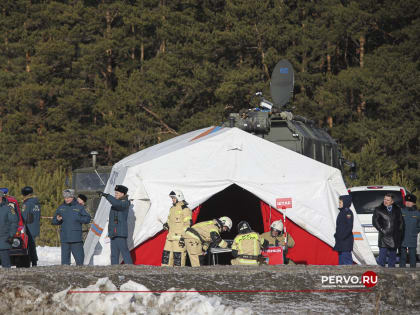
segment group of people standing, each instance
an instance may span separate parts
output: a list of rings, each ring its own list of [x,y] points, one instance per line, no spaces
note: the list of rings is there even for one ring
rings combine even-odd
[[[244,221],[239,222],[238,227],[238,234],[230,244],[221,238],[221,233],[230,231],[232,227],[232,220],[226,216],[193,224],[192,217],[192,211],[188,208],[188,204],[185,200],[182,192],[178,190],[173,190],[169,195],[172,200],[172,206],[169,211],[167,222],[163,224],[163,229],[168,231],[165,244],[162,255],[161,266],[185,266],[187,253],[192,267],[197,267],[205,264],[205,255],[210,248],[231,248],[234,259],[230,260],[232,265],[258,265],[261,261],[261,251],[269,246],[275,246],[294,247],[294,241],[290,234],[283,233],[283,225],[282,221],[274,221],[271,225],[271,231],[261,234],[253,231],[248,222]]]
[[[231,265],[255,265],[260,263],[261,252],[269,246],[280,246],[285,249],[294,247],[295,243],[291,235],[284,232],[283,222],[279,220],[272,223],[269,231],[262,234],[253,231],[247,221],[241,221],[238,225],[238,234],[231,243],[223,240],[220,234],[232,230],[232,220],[226,216],[193,224],[192,213],[181,191],[175,190],[169,194],[173,204],[169,211],[167,222],[163,224],[163,229],[168,231],[161,261],[161,266],[185,266],[187,253],[192,267],[205,265],[205,256],[209,248],[231,248],[233,258]],[[416,195],[408,194],[405,199],[406,205],[402,209],[394,203],[393,194],[386,194],[382,204],[375,208],[372,218],[372,224],[378,231],[379,256],[377,262],[382,266],[395,267],[397,251],[400,250],[400,267],[406,267],[408,253],[410,267],[416,267],[416,258],[417,236],[420,231],[420,213],[416,207]],[[63,192],[64,201],[56,210],[51,223],[60,226],[61,252],[61,264],[69,265],[72,254],[77,265],[82,265],[84,261],[82,226],[91,222],[91,217],[85,208],[86,199],[84,195],[75,196],[74,190],[66,188]],[[101,192],[97,192],[111,204],[108,227],[108,235],[111,241],[111,264],[120,264],[120,254],[126,264],[133,264],[127,244],[128,230],[127,218],[131,204],[127,196],[128,188],[122,185],[115,185],[115,196]],[[18,228],[19,218],[16,212],[18,205],[16,199],[7,195],[7,188],[0,188],[0,259],[3,267],[11,267],[9,252]],[[334,249],[338,254],[340,265],[353,265],[352,253],[354,241],[353,234],[353,213],[350,209],[352,201],[349,195],[339,196],[339,213],[337,217]],[[41,206],[31,186],[26,186],[21,189],[23,198],[22,219],[25,224],[28,237],[28,250],[32,266],[37,266],[36,238],[40,235]],[[285,263],[294,263],[285,256]]]
[[[8,195],[8,188],[0,188],[0,258],[2,267],[7,268],[11,267],[11,262],[9,252],[11,248],[17,231],[20,218],[18,215],[18,201],[13,197]],[[25,232],[28,238],[28,252],[32,266],[37,266],[38,259],[35,240],[40,234],[41,205],[37,197],[33,195],[33,188],[29,186],[25,186],[21,190],[23,198],[23,204],[21,213],[23,222],[26,224]]]
[[[91,222],[91,217],[82,204],[78,202],[72,189],[67,189],[63,191],[64,203],[59,206],[52,219],[52,224],[61,226],[60,232],[61,246],[61,265],[70,265],[71,253],[77,265],[83,265],[84,259],[84,254],[82,234],[82,225]],[[132,264],[132,261],[127,244],[128,230],[127,219],[130,206],[130,202],[127,195],[128,188],[122,185],[115,185],[115,197],[108,193],[100,192],[98,193],[107,200],[111,205],[109,216],[108,231],[108,235],[111,241],[111,265],[120,264],[120,254],[122,255],[125,264]]]
[[[401,209],[398,205],[394,204],[394,196],[391,194],[385,194],[383,203],[374,210],[372,221],[373,226],[378,230],[378,238],[379,256],[377,261],[379,265],[384,266],[388,263],[388,267],[395,267],[397,254],[398,249],[400,252],[400,258],[399,267],[406,267],[407,259],[407,251],[408,249],[410,267],[415,268],[416,263],[417,236],[420,231],[420,213],[416,207],[416,196],[412,194],[408,194],[405,199],[405,206]]]
[[[416,264],[417,234],[420,233],[420,212],[416,207],[416,196],[412,194],[408,194],[405,198],[405,205],[402,209],[394,203],[394,196],[390,193],[386,193],[383,202],[373,210],[372,224],[378,232],[378,239],[379,255],[376,262],[381,266],[395,267],[397,256],[397,251],[400,251],[400,259],[399,266],[403,268],[406,267],[408,250],[409,261],[410,267],[415,268]],[[333,250],[338,251],[340,265],[353,265],[352,253],[354,240],[352,231],[353,229],[353,214],[350,208],[352,201],[350,195],[344,195],[339,197],[339,215],[337,216],[335,237],[336,243]]]
[[[34,194],[33,187],[25,186],[21,191],[23,198],[23,203],[21,211],[22,218],[18,217],[19,206],[15,198],[7,195],[8,188],[0,188],[0,258],[2,267],[11,268],[10,251],[18,229],[19,219],[25,226],[25,232],[28,237],[28,252],[32,266],[37,266],[38,260],[36,248],[36,239],[40,234],[41,205],[38,199]],[[50,224],[60,226],[61,260],[61,265],[70,265],[72,254],[76,265],[84,265],[84,256],[82,226],[91,222],[91,216],[85,208],[87,197],[81,194],[76,197],[74,189],[65,189],[62,194],[64,202],[56,209]],[[105,197],[111,204],[111,208],[109,216],[108,234],[111,240],[111,264],[120,264],[120,253],[126,264],[132,264],[131,258],[127,244],[128,229],[127,220],[130,204],[127,196],[128,188],[122,185],[115,185],[115,196],[101,192],[101,196]]]

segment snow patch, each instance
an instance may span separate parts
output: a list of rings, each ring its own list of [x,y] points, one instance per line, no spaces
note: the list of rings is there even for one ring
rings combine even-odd
[[[96,283],[85,288],[81,288],[73,289],[69,288],[53,295],[52,300],[60,306],[61,311],[69,311],[77,313],[106,314],[104,315],[123,314],[144,314],[157,315],[164,314],[187,315],[199,314],[214,315],[226,314],[227,315],[238,315],[253,314],[252,309],[243,307],[235,308],[224,305],[222,299],[218,297],[208,297],[200,294],[193,289],[185,292],[166,292],[156,295],[143,285],[130,280],[122,285],[119,290],[108,278],[100,278]],[[92,291],[118,291],[110,293],[97,293]],[[73,293],[68,291],[73,291],[81,292],[86,291],[89,293]],[[172,288],[167,291],[182,291],[178,289]]]

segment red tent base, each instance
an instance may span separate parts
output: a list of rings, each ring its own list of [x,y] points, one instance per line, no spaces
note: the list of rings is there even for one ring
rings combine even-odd
[[[287,257],[297,264],[314,265],[338,265],[338,253],[330,246],[300,227],[287,218],[286,223],[286,229],[288,234],[292,235],[295,242],[295,246],[289,249],[288,252]],[[283,220],[283,214],[277,211],[261,200],[261,208],[264,224],[264,231],[269,231],[272,222],[278,220]],[[289,212],[294,210],[285,210]]]
[[[306,231],[294,223],[290,220],[286,220],[286,230],[292,236],[295,241],[295,246],[289,249],[287,257],[297,264],[314,265],[338,265],[338,253],[332,249],[332,247]],[[160,266],[162,254],[167,234],[166,230],[161,232],[141,244],[131,251],[131,254],[134,264],[151,265]],[[272,222],[278,220],[283,220],[283,215],[275,209],[271,208],[266,202],[261,201],[261,209],[264,226],[264,231],[269,231]],[[193,223],[195,223],[201,208],[197,207],[193,212]]]

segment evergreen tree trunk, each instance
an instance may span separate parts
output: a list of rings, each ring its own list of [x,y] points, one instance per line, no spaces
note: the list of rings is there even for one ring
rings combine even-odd
[[[30,64],[31,60],[29,51],[26,51],[26,72],[30,73],[29,72],[31,71]]]
[[[364,49],[365,43],[365,37],[366,36],[362,35],[359,40],[360,46],[360,68],[363,68],[364,66],[364,61],[365,47]],[[365,102],[363,94],[360,94],[361,103],[357,105],[357,112],[359,116],[362,116],[364,114],[366,102]]]
[[[107,88],[111,88],[112,87],[112,83],[111,81],[113,69],[112,64],[112,48],[110,48],[106,50],[107,59],[106,74],[106,82]],[[111,12],[108,9],[106,12],[106,37],[107,39],[111,39],[112,31],[111,26],[113,19]]]
[[[360,46],[360,68],[363,68],[364,66],[364,61],[365,47],[364,49],[365,43],[365,37],[366,36],[362,35],[359,40]]]
[[[166,42],[165,39],[162,39],[161,43],[158,50],[157,55],[162,54],[160,53],[165,53],[166,46]],[[161,7],[165,7],[166,5],[166,0],[160,0],[160,5]],[[162,25],[164,25],[166,20],[166,18],[164,14],[162,16]]]
[[[254,24],[258,40],[258,49],[260,53],[261,57],[261,62],[263,66],[265,75],[268,80],[270,80],[270,76],[269,72],[268,67],[265,61],[265,57],[262,40],[260,32],[259,32],[256,24]]]
[[[330,74],[331,74],[331,56],[329,52],[331,47],[331,43],[329,41],[327,44],[327,73]]]

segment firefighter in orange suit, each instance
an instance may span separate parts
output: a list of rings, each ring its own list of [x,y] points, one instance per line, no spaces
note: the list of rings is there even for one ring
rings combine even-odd
[[[170,209],[167,221],[162,227],[169,232],[167,236],[162,256],[162,266],[185,266],[186,256],[186,248],[179,245],[180,238],[185,232],[187,228],[191,226],[192,222],[192,211],[188,208],[182,192],[178,190],[175,190],[170,192],[169,196],[171,197],[173,205]]]
[[[261,258],[261,253],[262,249],[268,246],[268,242],[261,236],[256,232],[253,231],[247,221],[241,221],[238,225],[238,234],[235,238],[232,245],[232,256],[236,258],[230,261],[232,265],[258,265]]]
[[[228,243],[221,238],[220,233],[225,232],[230,230],[232,226],[232,220],[228,217],[224,216],[217,219],[211,220],[198,223],[186,229],[186,232],[184,236],[180,241],[180,246],[186,246],[186,247],[192,267],[196,267],[204,265],[205,253],[209,247],[213,247],[228,248]]]

